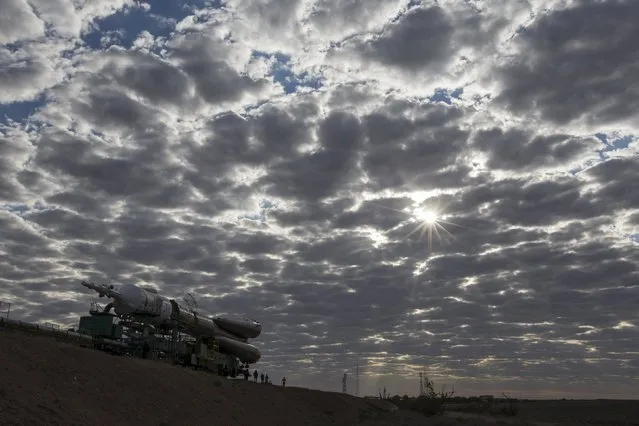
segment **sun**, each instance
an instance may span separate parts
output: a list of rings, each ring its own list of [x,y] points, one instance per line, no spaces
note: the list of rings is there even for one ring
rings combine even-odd
[[[425,224],[429,225],[433,225],[437,223],[439,219],[437,213],[433,210],[425,209],[421,208],[417,208],[413,213],[414,217],[419,221]]]
[[[392,231],[408,226],[411,228],[407,234],[399,239],[404,241],[414,234],[419,232],[419,238],[424,237],[427,233],[428,241],[428,248],[432,250],[432,240],[434,235],[440,241],[444,238],[449,237],[455,240],[457,239],[446,229],[447,225],[465,227],[451,222],[447,220],[449,215],[445,209],[435,203],[425,206],[424,200],[415,201],[412,206],[407,206],[403,209],[399,210],[380,204],[379,207],[395,211],[407,216],[407,219],[386,231]],[[381,235],[384,236],[386,232],[385,230]]]
[[[427,233],[428,239],[428,245],[431,250],[433,235],[441,241],[444,234],[455,239],[455,238],[445,227],[444,225],[455,225],[452,223],[447,221],[444,212],[438,208],[417,207],[407,212],[412,216],[412,220],[418,223],[414,230],[407,235],[407,237],[416,232],[420,232],[420,237]]]

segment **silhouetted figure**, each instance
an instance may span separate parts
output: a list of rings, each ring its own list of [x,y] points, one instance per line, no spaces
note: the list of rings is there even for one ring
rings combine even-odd
[[[257,381],[258,376],[258,372],[256,369],[253,374],[254,380],[256,383]]]
[[[146,359],[150,350],[150,346],[149,346],[148,342],[145,341],[143,345],[142,352],[143,358]]]
[[[285,387],[286,385],[286,377],[283,377],[282,380],[282,386]]]
[[[245,369],[244,370],[244,374],[245,380],[248,380],[250,375],[248,368],[247,368]]]
[[[264,384],[264,380],[265,378],[264,373],[261,373],[260,376],[260,383],[263,384]]]
[[[227,365],[224,365],[223,370],[223,375],[224,377],[228,377],[229,372],[228,367]]]
[[[269,383],[269,378],[267,374],[266,373],[264,382],[267,384]]]

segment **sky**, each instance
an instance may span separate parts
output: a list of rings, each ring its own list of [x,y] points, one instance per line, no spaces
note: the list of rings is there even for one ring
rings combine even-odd
[[[285,374],[289,384],[339,391],[344,372],[353,393],[356,364],[360,370],[360,394],[375,394],[385,385],[390,393],[416,395],[421,372],[461,394],[493,393],[536,398],[631,398],[639,394],[639,184],[639,84],[638,1],[475,0],[231,0],[225,1],[3,0],[0,11],[0,300],[11,303],[11,318],[73,326],[97,297],[79,282],[150,284],[172,299],[193,293],[203,313],[247,315],[262,322],[264,333],[254,341],[263,354],[257,366],[277,381]]]

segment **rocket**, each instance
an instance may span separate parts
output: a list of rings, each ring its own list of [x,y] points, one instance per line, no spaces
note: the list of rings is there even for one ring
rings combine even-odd
[[[219,316],[210,318],[199,315],[194,311],[173,299],[168,298],[159,294],[153,289],[147,289],[131,284],[126,284],[116,287],[112,285],[98,284],[82,281],[82,285],[97,292],[100,297],[107,297],[112,299],[111,305],[118,316],[131,317],[140,322],[161,326],[177,325],[182,331],[195,337],[202,338],[212,337],[216,339],[221,350],[236,356],[244,363],[255,363],[261,358],[260,350],[246,341],[250,338],[257,338],[261,333],[261,323],[255,320],[237,317]]]

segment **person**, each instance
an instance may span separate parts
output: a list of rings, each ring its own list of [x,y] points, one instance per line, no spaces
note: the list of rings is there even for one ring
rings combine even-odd
[[[282,380],[282,386],[285,387],[286,385],[286,377],[283,377]]]
[[[255,383],[256,382],[257,382],[258,375],[258,371],[256,370],[255,370],[253,375]]]
[[[244,374],[245,380],[248,380],[250,375],[248,368],[245,368],[243,372]]]
[[[260,383],[263,384],[264,384],[264,380],[265,378],[264,373],[261,373],[260,376]]]
[[[269,382],[269,378],[267,373],[265,376],[265,378],[264,383],[268,384]]]
[[[150,346],[149,346],[148,342],[145,341],[143,345],[142,354],[144,359],[146,359],[150,350]]]

